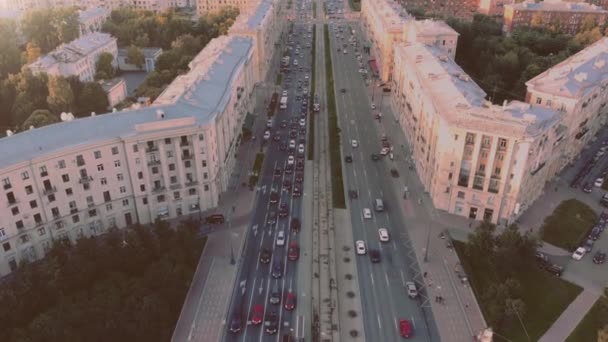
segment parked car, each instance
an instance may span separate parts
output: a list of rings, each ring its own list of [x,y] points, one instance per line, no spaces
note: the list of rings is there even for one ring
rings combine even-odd
[[[223,224],[225,220],[224,216],[221,214],[215,214],[205,217],[205,223],[208,224]]]
[[[585,249],[586,253],[590,253],[592,251],[594,243],[594,240],[592,239],[588,239],[584,242],[583,246]]]
[[[593,262],[596,264],[603,264],[605,261],[606,257],[606,253],[605,253],[601,251],[597,251],[594,256],[593,258]]]
[[[604,182],[604,179],[602,178],[597,178],[594,183],[594,186],[597,187],[602,187]]]
[[[589,183],[585,183],[585,185],[584,185],[582,190],[586,193],[591,193],[593,189],[592,185]]]
[[[586,249],[583,247],[579,247],[573,252],[572,257],[573,259],[578,261],[582,259],[586,253]]]
[[[405,285],[407,291],[408,297],[412,298],[413,299],[417,297],[418,295],[417,287],[416,286],[414,282],[408,281],[410,282],[406,282]]]

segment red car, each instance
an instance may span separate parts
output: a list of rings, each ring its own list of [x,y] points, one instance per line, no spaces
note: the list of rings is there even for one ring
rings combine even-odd
[[[285,310],[291,311],[295,308],[296,304],[296,297],[294,293],[292,292],[288,292],[285,299],[285,303],[284,306]]]
[[[411,323],[407,320],[403,319],[399,321],[399,327],[401,336],[405,338],[409,338],[411,336],[412,330]]]
[[[298,244],[294,242],[289,245],[288,253],[288,257],[290,261],[294,261],[298,260],[299,256],[299,248]]]
[[[258,325],[262,323],[263,317],[263,313],[264,309],[262,304],[256,304],[253,309],[252,311],[251,318],[251,323],[254,325]]]

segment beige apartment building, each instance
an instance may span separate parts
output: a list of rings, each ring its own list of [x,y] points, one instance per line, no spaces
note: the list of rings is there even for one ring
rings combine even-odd
[[[546,107],[515,101],[500,106],[494,105],[485,100],[486,94],[445,52],[437,47],[418,43],[402,43],[395,48],[395,72],[393,83],[392,107],[399,116],[399,123],[404,131],[412,149],[411,156],[425,189],[429,192],[435,207],[459,215],[478,220],[484,219],[493,222],[511,222],[533,201],[541,194],[547,177],[546,172],[543,168],[563,145],[559,143],[563,131],[560,124],[563,113]]]
[[[74,241],[80,237],[100,234],[112,227],[122,227],[137,222],[145,224],[157,219],[174,218],[216,206],[220,193],[226,190],[235,159],[239,136],[246,113],[254,108],[252,92],[257,79],[254,42],[250,37],[222,36],[211,41],[190,64],[190,72],[178,77],[150,107],[77,119],[27,131],[0,139],[0,192],[0,276],[9,273],[21,260],[33,260],[43,257],[54,240],[67,239]]]
[[[192,0],[7,0],[4,6],[5,9],[26,11],[27,10],[42,8],[61,7],[69,7],[74,6],[86,9],[99,7],[111,10],[123,7],[132,7],[140,9],[155,11],[163,11],[173,7],[183,7],[192,6]]]
[[[514,3],[514,0],[479,0],[478,12],[489,16],[502,17],[504,13],[504,9],[505,5],[509,5]]]
[[[404,37],[402,41],[412,43],[418,42],[427,45],[433,45],[439,49],[450,58],[455,59],[455,56],[459,33],[458,33],[443,21],[426,19],[428,20],[410,20],[406,22],[404,30]]]
[[[196,5],[197,16],[203,16],[210,13],[215,13],[219,11],[224,8],[233,7],[239,9],[240,13],[249,13],[253,10],[260,0],[197,0]]]
[[[377,69],[380,79],[385,82],[390,80],[393,73],[394,45],[402,41],[405,25],[408,20],[413,20],[399,3],[393,0],[362,0],[361,5],[361,21],[364,31],[371,42],[371,54],[376,58],[370,62],[373,69]]]
[[[270,66],[272,56],[277,47],[283,25],[284,20],[281,16],[281,3],[277,0],[261,0],[253,10],[252,14],[242,13],[241,12],[229,30],[229,34],[247,36],[252,38],[256,47],[255,51],[259,76],[261,81],[264,78]]]

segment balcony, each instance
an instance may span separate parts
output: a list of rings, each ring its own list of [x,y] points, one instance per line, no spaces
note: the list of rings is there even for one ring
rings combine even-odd
[[[187,141],[180,141],[180,146],[183,147],[188,146],[189,144],[189,142]]]
[[[182,154],[182,160],[188,160],[192,159],[193,156],[190,154]]]
[[[48,176],[48,172],[46,171],[44,171],[40,173],[41,178],[42,177],[46,177]]]
[[[90,208],[96,207],[95,206],[94,202],[89,202],[91,203],[87,203],[87,207]]]
[[[80,184],[86,184],[90,183],[93,179],[93,177],[91,176],[84,176],[80,178],[79,181]]]
[[[194,180],[188,180],[185,184],[186,187],[193,186],[197,185],[198,183],[198,181]]]
[[[59,219],[61,217],[60,213],[53,213],[52,216],[54,220]]]
[[[7,207],[10,207],[19,203],[19,200],[18,199],[14,199],[7,202]]]
[[[162,162],[159,160],[151,160],[147,162],[148,167],[149,166],[153,166],[158,165]]]
[[[170,187],[171,190],[175,190],[181,188],[181,184],[171,184]]]
[[[158,147],[156,146],[149,146],[147,147],[146,148],[146,153],[150,153],[158,151]]]
[[[490,181],[488,189],[488,192],[493,193],[498,193],[499,191],[500,184],[499,180],[492,177],[492,178]]]
[[[156,187],[152,189],[152,193],[156,193],[163,192],[166,190],[164,186],[163,188],[162,186],[160,187]]]
[[[70,214],[74,214],[78,212],[78,209],[76,208],[71,208],[70,210]]]
[[[43,193],[45,195],[49,195],[55,193],[57,191],[55,186],[49,186],[51,187],[44,188]]]
[[[477,190],[483,190],[484,182],[484,177],[483,177],[476,175],[474,178],[473,186],[472,187]]]

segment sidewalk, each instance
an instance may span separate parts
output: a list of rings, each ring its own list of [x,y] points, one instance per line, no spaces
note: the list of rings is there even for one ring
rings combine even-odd
[[[544,342],[565,341],[591,308],[599,297],[599,294],[586,290],[584,290],[566,309],[541,338],[538,342]]]

